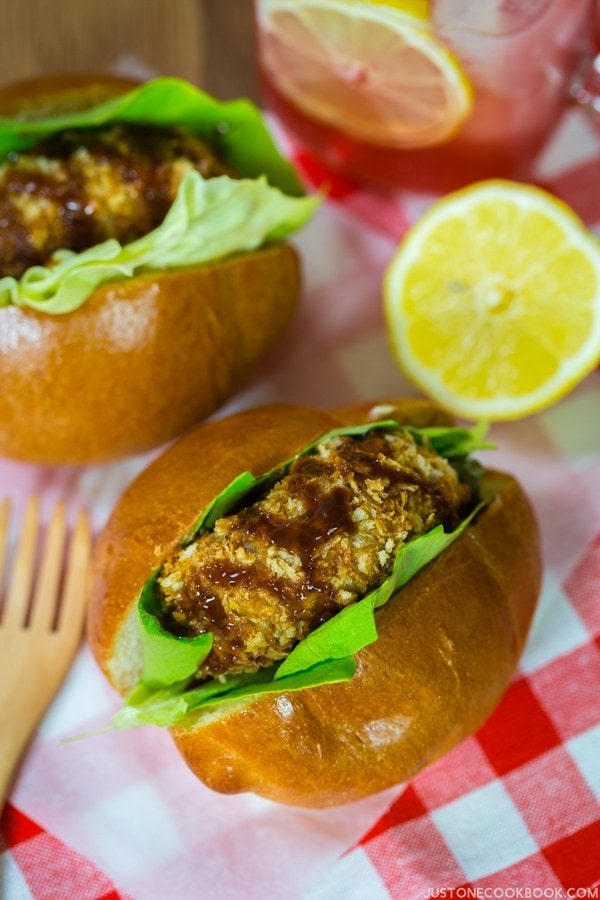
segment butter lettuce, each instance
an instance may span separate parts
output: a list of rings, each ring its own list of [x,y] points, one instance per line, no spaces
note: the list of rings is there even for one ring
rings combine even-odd
[[[236,253],[257,249],[268,242],[281,240],[310,219],[319,201],[316,197],[290,197],[268,184],[265,178],[235,180],[227,176],[206,179],[192,170],[182,179],[175,200],[161,225],[145,236],[124,246],[115,240],[109,240],[82,252],[62,251],[55,255],[56,263],[49,267],[35,266],[27,270],[19,281],[9,276],[0,279],[0,307],[12,304],[29,307],[48,313],[68,313],[79,307],[99,285],[122,278],[159,270],[174,269],[216,261]]]
[[[42,119],[0,118],[0,156],[30,147],[37,140],[67,128],[93,127],[117,122],[150,123],[161,126],[186,126],[205,139],[223,161],[232,166],[242,177],[238,180],[225,176],[205,180],[198,172],[189,172],[182,181],[173,205],[161,225],[145,236],[124,246],[111,239],[77,254],[66,249],[56,253],[49,266],[33,266],[18,280],[9,276],[0,279],[0,307],[13,304],[57,315],[76,310],[98,286],[115,280],[154,271],[183,268],[220,260],[236,253],[254,250],[269,242],[282,240],[309,221],[319,202],[316,197],[305,197],[292,167],[276,150],[258,109],[246,99],[220,103],[183,80],[162,77],[90,109]]]
[[[24,115],[9,118],[0,116],[0,158],[11,152],[25,150],[38,141],[64,129],[92,128],[117,123],[152,124],[163,127],[186,127],[205,140],[220,159],[232,167],[243,177],[255,178],[265,173],[270,183],[288,194],[300,196],[305,192],[292,166],[280,154],[274,144],[258,108],[247,99],[220,102],[182,79],[171,77],[164,77],[149,81],[129,91],[90,108],[47,117],[28,118]]]
[[[146,583],[138,601],[138,623],[143,649],[143,670],[141,680],[112,721],[116,728],[126,728],[148,723],[164,726],[174,725],[188,715],[201,715],[203,710],[257,696],[261,694],[297,690],[351,679],[357,670],[354,654],[377,639],[376,613],[398,590],[449,546],[464,530],[481,508],[481,503],[449,534],[440,526],[404,544],[397,553],[391,573],[382,584],[359,601],[345,608],[302,640],[281,663],[249,674],[195,683],[193,676],[194,667],[210,652],[210,637],[203,648],[199,638],[188,639],[175,637],[164,630],[155,617],[158,605],[154,591],[157,572]],[[279,466],[258,477],[246,471],[233,480],[206,508],[193,527],[186,541],[190,542],[203,532],[212,529],[217,519],[246,503],[286,474],[295,459],[313,452],[317,444],[338,435],[348,434],[361,435],[377,429],[403,430],[393,419],[363,425],[336,429],[322,436]],[[462,461],[467,447],[472,451],[491,447],[484,441],[481,427],[420,429],[406,428],[418,442],[445,448],[442,455]],[[148,641],[155,643],[149,652]]]

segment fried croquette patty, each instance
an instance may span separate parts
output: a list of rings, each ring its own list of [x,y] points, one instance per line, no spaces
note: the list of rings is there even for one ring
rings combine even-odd
[[[373,432],[363,437],[340,436],[320,443],[313,454],[296,459],[288,474],[253,504],[217,521],[212,532],[204,533],[163,566],[157,582],[164,628],[186,638],[210,631],[213,635],[213,647],[197,674],[203,678],[254,671],[284,658],[310,631],[381,584],[390,573],[400,545],[440,524],[451,530],[463,518],[472,496],[448,461],[414,441],[410,434]]]
[[[65,248],[79,252],[110,238],[126,244],[148,233],[161,223],[173,201],[183,175],[193,169],[208,177],[231,173],[199,138],[187,131],[138,125],[117,124],[105,128],[65,131],[45,140],[26,152],[12,153],[0,166],[0,274],[20,277],[31,265],[46,265],[55,251]]]

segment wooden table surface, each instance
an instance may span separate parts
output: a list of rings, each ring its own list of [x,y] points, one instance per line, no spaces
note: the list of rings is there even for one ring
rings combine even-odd
[[[256,99],[256,82],[252,28],[252,0],[1,0],[2,52],[0,56],[0,83],[65,71],[113,71],[144,77],[159,74],[179,75],[223,99],[244,95]]]

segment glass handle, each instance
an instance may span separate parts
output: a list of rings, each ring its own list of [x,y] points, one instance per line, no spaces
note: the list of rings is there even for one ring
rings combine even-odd
[[[594,56],[590,56],[585,59],[579,69],[570,87],[569,93],[572,100],[589,112],[596,125],[600,128],[600,52]]]

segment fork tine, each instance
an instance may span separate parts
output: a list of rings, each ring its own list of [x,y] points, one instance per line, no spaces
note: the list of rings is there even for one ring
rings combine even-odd
[[[73,531],[65,580],[62,600],[59,612],[57,630],[71,630],[73,634],[78,635],[82,634],[87,601],[87,580],[91,550],[91,534],[88,514],[83,510],[79,515]]]
[[[7,551],[11,505],[10,501],[7,497],[0,506],[0,599],[1,599],[4,574],[4,569]]]
[[[33,577],[37,544],[39,507],[39,497],[34,495],[29,500],[25,511],[24,522],[11,573],[2,622],[2,626],[8,629],[18,629],[24,625],[28,607]]]
[[[29,626],[34,629],[49,630],[53,624],[56,610],[56,604],[63,562],[63,555],[66,531],[66,512],[64,502],[58,502],[47,530],[42,558],[33,598]]]

